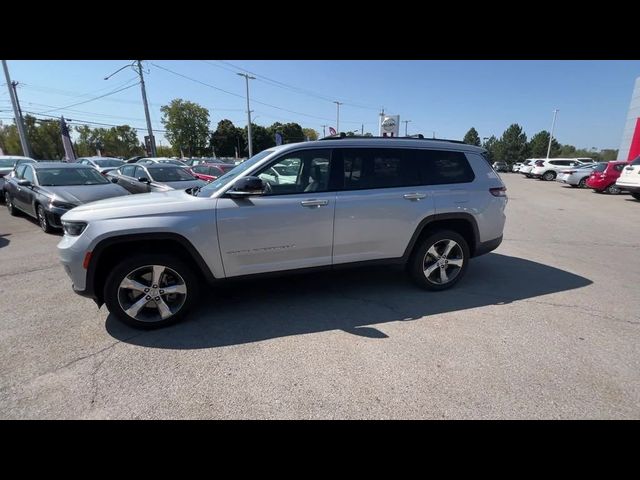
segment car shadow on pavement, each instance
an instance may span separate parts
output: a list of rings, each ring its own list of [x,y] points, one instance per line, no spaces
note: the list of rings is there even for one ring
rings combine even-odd
[[[5,238],[3,238],[11,235],[10,233],[8,234],[0,234],[0,248],[7,246],[10,242],[11,241]]]
[[[106,329],[111,336],[121,341],[145,347],[176,349],[195,349],[235,345],[294,335],[336,330],[375,339],[383,339],[388,337],[374,325],[396,321],[411,321],[422,317],[492,305],[499,305],[552,293],[580,288],[592,284],[589,279],[549,266],[520,258],[492,253],[471,261],[466,277],[451,290],[440,292],[429,292],[416,287],[400,267],[372,267],[314,274],[302,274],[271,279],[240,281],[212,288],[183,322],[166,328],[149,331],[136,330],[123,324],[110,313],[106,320]]]

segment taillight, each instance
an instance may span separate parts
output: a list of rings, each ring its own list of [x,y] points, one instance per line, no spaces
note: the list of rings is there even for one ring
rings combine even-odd
[[[506,193],[507,189],[504,185],[503,187],[491,188],[490,187],[489,191],[493,196],[498,197],[506,197]]]

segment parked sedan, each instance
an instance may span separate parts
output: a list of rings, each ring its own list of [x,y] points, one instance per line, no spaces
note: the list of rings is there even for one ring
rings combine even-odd
[[[569,185],[572,187],[586,188],[586,183],[593,170],[598,164],[594,163],[592,164],[582,165],[569,169],[560,171],[557,176],[556,181]]]
[[[69,210],[81,204],[103,199],[130,194],[120,186],[111,183],[93,167],[76,163],[44,162],[22,164],[17,167],[13,176],[9,177],[6,183],[4,195],[7,208],[11,215],[17,215],[21,211],[37,219],[43,231],[49,233],[55,229],[63,228],[59,218]]]
[[[83,157],[77,159],[77,162],[81,164],[92,166],[104,175],[110,171],[115,169],[125,164],[123,160],[117,158],[103,157]]]
[[[36,163],[36,161],[30,157],[18,156],[0,156],[0,202],[4,202],[4,187],[6,179],[13,175],[15,168],[19,165],[23,163]]]
[[[204,186],[207,182],[196,178],[193,174],[183,167],[166,164],[157,164],[145,166],[138,164],[128,164],[107,174],[113,183],[120,185],[132,193],[142,193],[184,189]]]
[[[229,171],[235,168],[235,165],[231,165],[222,163],[202,163],[204,164],[199,164],[191,168],[190,171],[198,178],[207,182],[215,180]]]
[[[496,172],[508,172],[509,170],[508,164],[505,162],[494,162],[492,166]]]
[[[616,186],[616,182],[622,171],[628,164],[627,162],[619,161],[612,161],[605,163],[599,163],[593,170],[586,183],[588,187],[593,189],[594,192],[601,193],[618,194],[623,190],[618,186]]]

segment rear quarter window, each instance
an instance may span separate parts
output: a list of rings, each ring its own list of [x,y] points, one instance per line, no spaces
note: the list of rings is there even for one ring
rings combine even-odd
[[[472,182],[475,178],[473,170],[464,152],[432,150],[416,150],[413,154],[418,166],[419,171],[422,184],[427,185],[466,183]]]

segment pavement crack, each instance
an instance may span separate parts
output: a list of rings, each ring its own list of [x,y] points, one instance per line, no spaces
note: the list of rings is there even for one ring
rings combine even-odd
[[[6,273],[0,274],[0,278],[3,277],[18,275],[34,272],[46,270],[59,267],[60,266],[57,262],[56,264],[44,267],[34,268],[36,269],[23,270],[16,272]]]

